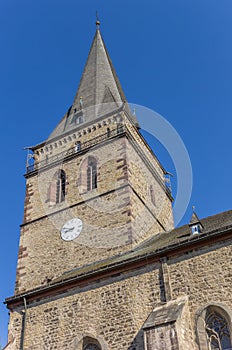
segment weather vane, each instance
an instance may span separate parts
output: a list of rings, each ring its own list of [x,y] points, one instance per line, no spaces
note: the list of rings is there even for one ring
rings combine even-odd
[[[96,11],[96,26],[99,27],[100,25],[100,19],[99,21],[98,11]]]

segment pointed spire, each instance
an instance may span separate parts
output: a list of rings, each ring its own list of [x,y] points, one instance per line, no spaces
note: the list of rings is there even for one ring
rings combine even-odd
[[[191,219],[189,223],[189,226],[191,229],[192,234],[198,234],[202,232],[203,230],[203,226],[195,211],[195,207],[193,205],[193,211]]]
[[[97,13],[96,15],[96,30],[82,76],[72,105],[66,114],[53,132],[51,137],[55,137],[77,126],[76,120],[82,117],[82,121],[81,125],[94,122],[98,118],[121,108],[125,110],[134,124],[139,127],[136,117],[131,113],[120,83],[105,45],[100,32],[100,23]]]
[[[195,224],[200,223],[200,220],[197,215],[195,211],[193,211],[191,219],[189,223],[191,225]]]
[[[80,98],[82,95],[83,108],[87,108],[93,106],[98,105],[105,102],[104,99],[107,94],[107,102],[111,102],[115,102],[119,104],[124,102],[126,99],[119,81],[111,61],[103,40],[99,28],[100,22],[98,19],[96,23],[97,28],[91,47],[81,80],[74,100],[73,107],[79,110],[79,104]],[[111,100],[109,101],[109,95],[111,95]]]

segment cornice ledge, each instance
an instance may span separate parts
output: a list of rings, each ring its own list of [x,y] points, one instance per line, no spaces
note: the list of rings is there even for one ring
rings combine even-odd
[[[232,225],[223,228],[193,236],[183,241],[174,243],[151,252],[129,257],[123,261],[117,262],[117,261],[89,271],[78,275],[78,269],[76,276],[69,278],[65,278],[58,282],[54,281],[45,286],[39,287],[20,294],[5,299],[4,303],[6,304],[9,309],[23,305],[24,298],[26,298],[29,305],[32,300],[48,296],[55,295],[64,293],[68,290],[87,283],[114,276],[114,275],[143,267],[152,262],[158,261],[163,257],[169,257],[185,251],[190,247],[193,249],[201,247],[210,241],[213,243],[218,242],[221,238],[228,239],[232,238]],[[128,255],[134,253],[132,250]]]

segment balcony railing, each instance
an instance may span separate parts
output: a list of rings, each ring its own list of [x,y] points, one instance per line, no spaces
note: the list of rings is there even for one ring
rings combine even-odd
[[[131,141],[135,148],[138,153],[142,157],[144,162],[153,174],[161,186],[167,193],[172,200],[171,193],[171,189],[169,184],[157,173],[156,169],[151,161],[147,157],[143,150],[139,147],[135,141],[134,141],[129,129],[124,125],[120,125],[115,129],[108,131],[108,132],[98,136],[95,138],[82,143],[78,141],[75,146],[67,150],[43,160],[44,161],[38,162],[34,162],[34,164],[28,165],[26,169],[26,174],[32,173],[36,171],[42,170],[56,163],[62,162],[86,150],[99,144],[104,141],[109,140],[116,137],[120,135],[126,134]]]
[[[95,138],[82,143],[78,142],[75,146],[67,150],[43,160],[39,162],[34,162],[34,164],[28,165],[27,165],[26,169],[26,173],[28,174],[37,171],[53,164],[64,160],[80,152],[95,146],[108,139],[110,139],[118,135],[128,132],[128,130],[125,125],[122,125],[104,134],[100,135]]]

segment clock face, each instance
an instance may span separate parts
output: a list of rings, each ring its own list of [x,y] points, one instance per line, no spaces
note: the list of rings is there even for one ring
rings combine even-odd
[[[73,218],[65,223],[61,230],[61,238],[66,241],[71,241],[78,237],[80,234],[82,230],[83,224],[80,218]]]

